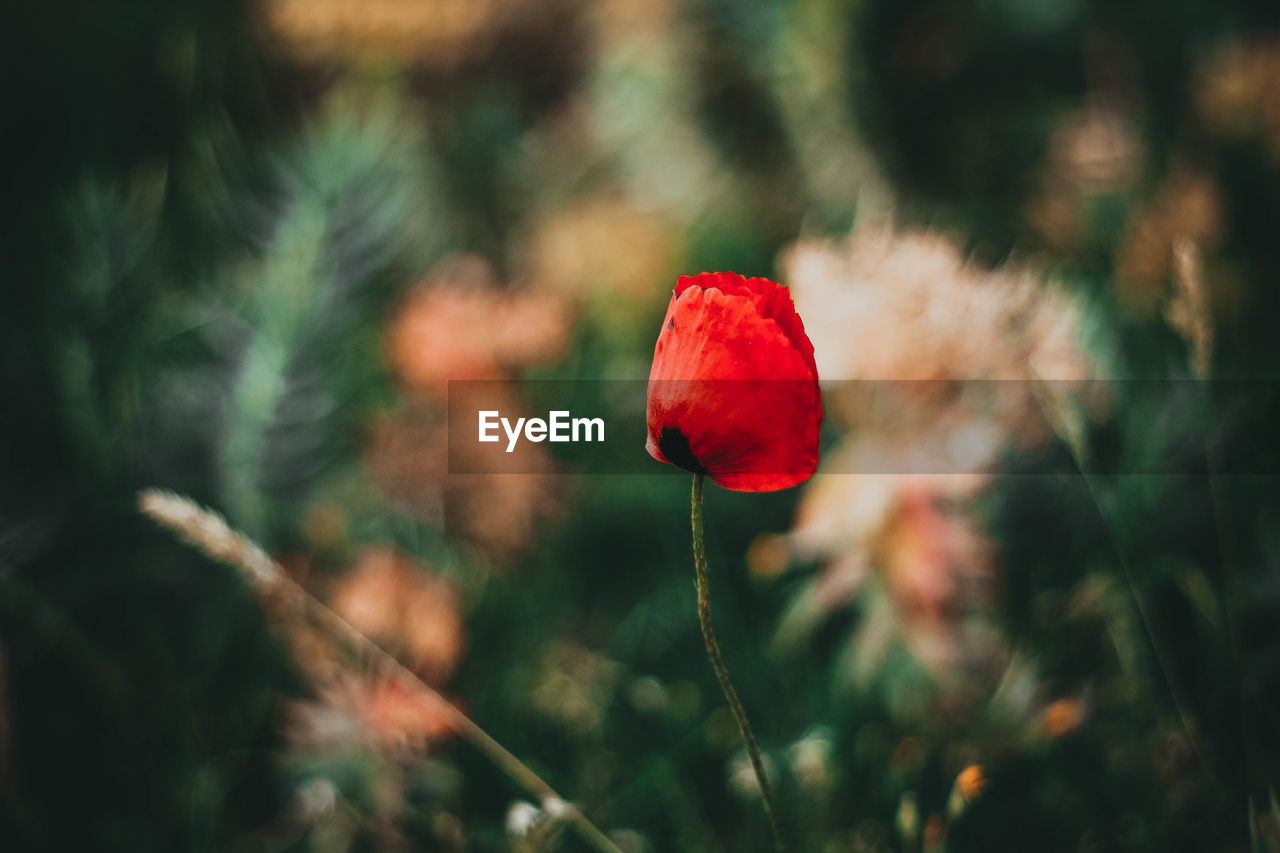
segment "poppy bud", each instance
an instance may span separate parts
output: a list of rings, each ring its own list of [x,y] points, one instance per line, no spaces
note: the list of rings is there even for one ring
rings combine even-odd
[[[724,272],[679,277],[657,341],[647,394],[647,451],[656,459],[710,477],[716,484],[732,490],[762,492],[795,486],[810,477],[818,464],[819,429],[823,414],[813,348],[786,288],[772,281]]]

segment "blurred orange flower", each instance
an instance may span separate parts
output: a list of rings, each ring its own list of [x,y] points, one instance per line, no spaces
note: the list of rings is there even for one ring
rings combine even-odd
[[[415,401],[402,409],[385,413],[372,424],[366,459],[375,480],[386,493],[403,502],[410,511],[443,527],[449,533],[479,546],[498,561],[511,561],[526,549],[544,523],[558,511],[562,481],[554,475],[556,465],[542,444],[526,444],[521,451],[521,462],[533,468],[522,473],[487,473],[450,475],[447,413],[439,406],[423,401]],[[511,459],[499,444],[459,443],[459,464],[473,464],[477,470],[500,472]],[[492,394],[494,409],[519,414],[522,408],[514,384],[486,383],[476,393]],[[489,455],[478,459],[469,454]]]
[[[418,750],[453,733],[449,714],[444,711],[441,698],[394,677],[378,678],[347,672],[317,685],[316,700],[290,703],[286,708],[284,731],[286,738],[298,749],[339,749],[357,744],[392,753]]]
[[[452,732],[450,717],[441,710],[441,698],[395,678],[387,678],[376,682],[355,696],[357,710],[365,726],[387,746],[418,746],[428,740],[435,739]]]
[[[469,390],[492,397],[490,408],[513,413],[522,408],[515,374],[523,367],[549,363],[561,355],[571,336],[571,311],[566,296],[546,290],[514,290],[501,288],[491,264],[478,256],[464,255],[446,260],[407,293],[386,331],[383,344],[390,368],[411,393],[406,404],[373,420],[366,459],[375,479],[388,494],[404,502],[411,511],[484,548],[492,556],[506,562],[521,553],[557,506],[558,484],[549,477],[555,466],[544,447],[532,444],[521,453],[522,468],[518,474],[485,473],[451,477],[446,404],[449,380],[490,380]],[[499,471],[510,461],[499,444],[460,443],[458,452],[469,455],[458,461],[474,470]]]
[[[475,255],[450,258],[407,293],[386,334],[385,352],[392,370],[409,388],[443,399],[449,380],[477,380],[506,378],[515,368],[551,362],[563,352],[570,335],[570,311],[563,297],[544,291],[501,290],[491,265]]]
[[[416,749],[451,732],[448,714],[442,709],[440,697],[414,681],[368,669],[370,662],[330,633],[301,620],[292,620],[288,632],[296,661],[314,684],[315,699],[289,703],[284,730],[288,739],[300,749],[330,749],[360,743],[382,750]],[[427,684],[443,685],[457,665],[465,643],[460,598],[451,584],[390,546],[364,548],[354,567],[335,584],[328,599],[332,608],[350,626],[400,660]]]
[[[972,801],[978,797],[986,787],[988,782],[983,773],[982,767],[977,764],[971,764],[963,769],[957,777],[955,784],[956,791],[968,801]]]
[[[445,70],[488,55],[502,31],[536,17],[528,13],[534,5],[530,0],[337,0],[263,0],[262,13],[266,25],[298,58],[316,60],[364,60],[377,62],[389,59]]]
[[[410,666],[428,683],[441,684],[447,679],[460,659],[464,644],[464,630],[459,596],[451,584],[389,546],[364,548],[353,568],[341,578],[330,597],[332,608],[355,628],[392,652],[401,652]]]
[[[1083,700],[1076,698],[1065,698],[1056,701],[1044,708],[1039,717],[1040,727],[1045,736],[1052,738],[1061,737],[1077,729],[1083,724],[1086,714],[1086,707]]]

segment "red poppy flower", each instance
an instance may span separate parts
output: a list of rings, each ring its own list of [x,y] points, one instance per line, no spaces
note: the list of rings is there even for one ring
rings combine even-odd
[[[810,477],[817,466],[819,429],[823,414],[813,348],[786,288],[772,281],[725,272],[679,277],[656,347],[647,394],[647,451],[656,459],[695,472],[704,473],[722,487],[742,491],[772,491],[796,485]]]

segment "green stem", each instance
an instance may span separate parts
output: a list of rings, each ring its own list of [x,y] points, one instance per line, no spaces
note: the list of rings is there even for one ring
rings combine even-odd
[[[286,573],[284,569],[251,540],[230,528],[220,515],[180,496],[151,488],[140,493],[140,508],[144,513],[210,557],[241,570],[267,602],[279,607],[298,604],[335,638],[347,642],[412,690],[427,694],[435,700],[435,708],[452,728],[515,782],[537,796],[543,809],[554,818],[570,822],[583,841],[601,853],[624,853],[618,846],[574,805],[562,799],[552,787],[453,704],[384,649],[312,595]]]
[[[722,657],[711,623],[708,569],[704,542],[703,519],[703,496],[704,474],[694,473],[691,500],[691,518],[699,620],[706,649],[726,699],[740,731],[751,761],[773,832],[776,849],[782,853],[787,849],[772,788],[766,773],[758,746],[744,708],[732,683]]]

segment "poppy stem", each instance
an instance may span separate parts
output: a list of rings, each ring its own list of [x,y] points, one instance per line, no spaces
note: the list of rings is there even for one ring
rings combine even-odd
[[[711,623],[708,566],[705,552],[703,514],[703,501],[704,473],[694,473],[691,500],[691,519],[699,621],[706,649],[719,681],[720,686],[737,724],[749,755],[771,825],[777,850],[784,853],[787,849],[773,792],[751,727],[744,708],[732,683],[722,657]]]

